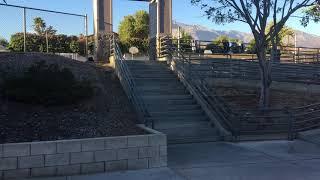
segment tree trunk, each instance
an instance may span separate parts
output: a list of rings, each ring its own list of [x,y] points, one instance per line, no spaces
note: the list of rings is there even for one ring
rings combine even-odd
[[[266,58],[266,53],[265,49],[261,48],[258,48],[258,54],[257,52],[259,62],[260,72],[261,77],[260,94],[259,107],[263,109],[265,109],[269,107],[270,94],[270,90],[271,80],[269,68],[269,63]]]

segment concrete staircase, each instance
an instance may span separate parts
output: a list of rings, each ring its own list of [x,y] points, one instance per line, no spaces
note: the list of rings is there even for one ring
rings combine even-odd
[[[184,143],[203,142],[220,140],[217,130],[213,127],[210,126],[209,119],[198,104],[197,104],[192,95],[190,95],[183,85],[178,79],[176,75],[168,68],[166,64],[158,62],[142,61],[126,61],[131,72],[137,87],[140,91],[143,99],[151,116],[155,123],[155,129],[166,134],[168,138],[168,143]]]

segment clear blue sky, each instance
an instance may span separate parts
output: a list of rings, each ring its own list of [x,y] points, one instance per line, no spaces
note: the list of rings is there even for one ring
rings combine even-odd
[[[203,15],[203,13],[199,7],[195,7],[190,4],[190,0],[173,0],[173,19],[188,24],[197,24],[217,30],[236,30],[246,32],[250,31],[246,24],[239,23],[224,25],[217,25],[206,19]],[[81,14],[88,14],[89,18],[89,28],[91,33],[93,28],[92,15],[92,0],[6,0],[11,4],[41,8],[59,11],[63,11]],[[83,19],[77,17],[73,17],[28,11],[27,19],[28,23],[27,25],[28,31],[32,31],[32,19],[37,16],[43,17],[46,21],[48,25],[52,25],[57,29],[59,33],[76,34],[84,33],[84,26]],[[8,38],[12,32],[21,32],[22,28],[22,11],[16,9],[0,6],[0,36],[3,37]],[[131,2],[127,0],[113,0],[114,4],[114,31],[117,31],[119,22],[124,16],[132,14],[139,10],[144,10],[148,11],[148,3],[142,2]],[[311,23],[307,28],[302,27],[297,19],[294,18],[289,21],[287,25],[296,29],[320,36],[320,24]]]

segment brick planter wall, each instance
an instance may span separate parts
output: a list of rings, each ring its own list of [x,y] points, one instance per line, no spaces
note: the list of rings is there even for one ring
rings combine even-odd
[[[105,172],[127,170],[132,170],[154,168],[167,166],[167,142],[166,135],[140,125],[139,126],[151,134],[144,135],[113,137],[86,139],[70,140],[43,142],[22,143],[12,144],[0,144],[0,179],[4,180],[31,177],[40,177],[63,176]]]

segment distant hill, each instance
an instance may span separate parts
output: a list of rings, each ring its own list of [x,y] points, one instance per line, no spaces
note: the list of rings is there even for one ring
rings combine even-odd
[[[251,33],[238,31],[234,30],[226,31],[222,31],[211,29],[208,28],[203,26],[197,25],[191,25],[178,22],[174,21],[173,24],[173,36],[177,38],[178,30],[178,26],[179,26],[185,31],[189,33],[193,38],[197,40],[201,40],[210,41],[218,37],[218,36],[225,35],[231,38],[234,38],[239,39],[246,43],[250,41],[253,37]],[[302,47],[311,47],[320,48],[320,36],[315,35],[300,31],[296,30],[295,31],[297,35],[297,46]],[[294,44],[294,38],[290,38],[289,41],[290,44]]]

